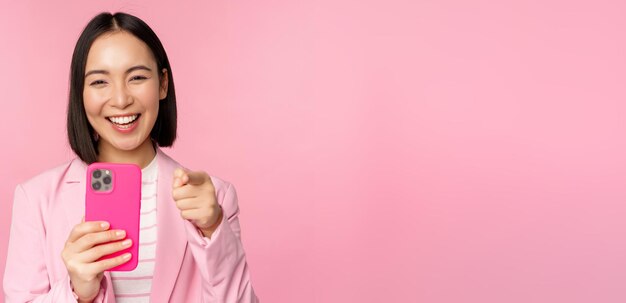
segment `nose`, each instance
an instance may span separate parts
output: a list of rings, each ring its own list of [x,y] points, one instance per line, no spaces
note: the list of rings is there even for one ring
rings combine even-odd
[[[123,109],[127,107],[132,104],[133,104],[134,100],[132,96],[124,85],[117,85],[115,89],[112,97],[111,100],[112,105],[119,108]]]

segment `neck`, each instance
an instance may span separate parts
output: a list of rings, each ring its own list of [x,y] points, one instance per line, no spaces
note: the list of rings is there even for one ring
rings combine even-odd
[[[129,163],[138,165],[142,169],[146,167],[154,159],[156,152],[151,140],[148,137],[140,146],[133,150],[120,150],[107,143],[100,140],[98,147],[99,154],[98,157],[98,162],[121,163]]]

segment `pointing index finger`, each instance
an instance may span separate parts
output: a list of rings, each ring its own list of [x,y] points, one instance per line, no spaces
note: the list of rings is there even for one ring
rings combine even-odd
[[[185,183],[193,185],[199,185],[203,184],[206,180],[207,176],[204,172],[198,172],[188,171],[183,177],[183,181],[187,181]]]

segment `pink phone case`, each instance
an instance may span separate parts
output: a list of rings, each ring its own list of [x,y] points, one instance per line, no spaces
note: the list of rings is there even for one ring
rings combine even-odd
[[[89,165],[87,171],[85,217],[85,221],[106,221],[110,223],[110,230],[117,229],[121,229],[126,231],[126,238],[132,239],[132,246],[124,250],[102,257],[101,259],[111,258],[129,252],[132,254],[131,259],[127,262],[119,266],[110,269],[110,271],[129,271],[135,269],[138,263],[139,234],[140,228],[139,224],[141,204],[141,169],[135,164],[101,163],[97,162]],[[111,175],[110,190],[105,192],[97,191],[92,187],[92,177],[97,184],[98,179],[92,174],[99,169],[108,170]]]

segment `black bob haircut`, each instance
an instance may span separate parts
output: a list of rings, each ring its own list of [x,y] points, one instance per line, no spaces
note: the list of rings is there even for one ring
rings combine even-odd
[[[160,101],[158,115],[150,134],[152,141],[159,146],[167,147],[172,146],[176,138],[177,120],[177,113],[175,92],[172,71],[169,61],[163,46],[158,37],[146,23],[137,17],[120,12],[113,14],[104,12],[96,16],[88,23],[77,41],[73,54],[71,64],[69,100],[67,114],[67,130],[70,146],[80,159],[89,164],[97,161],[98,151],[97,140],[94,135],[94,130],[87,118],[84,106],[83,93],[85,81],[85,71],[88,54],[92,44],[101,34],[118,31],[126,31],[145,43],[150,49],[156,61],[160,80],[162,76],[162,70],[166,68],[168,75],[168,87],[166,99]]]

